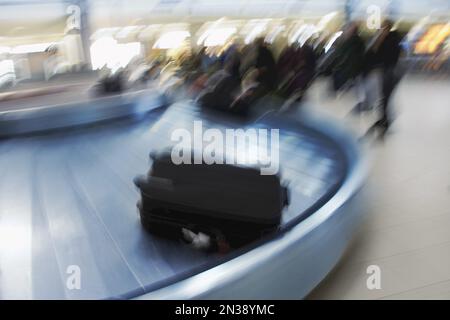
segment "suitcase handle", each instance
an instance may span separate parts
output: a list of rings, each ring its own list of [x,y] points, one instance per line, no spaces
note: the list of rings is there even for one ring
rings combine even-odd
[[[135,185],[140,189],[143,190],[150,188],[154,188],[163,189],[169,191],[173,191],[174,189],[173,180],[157,177],[150,177],[142,175],[139,176],[137,176],[134,180]]]
[[[285,206],[289,206],[290,202],[290,193],[288,187],[284,186],[283,189],[283,205]]]

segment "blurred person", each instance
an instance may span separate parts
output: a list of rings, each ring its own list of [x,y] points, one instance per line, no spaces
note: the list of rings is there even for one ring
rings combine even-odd
[[[252,43],[251,44],[247,44],[243,46],[241,50],[240,49],[241,55],[240,74],[242,79],[247,74],[250,69],[254,68],[254,64],[256,59],[256,54],[255,45],[256,44]]]
[[[316,58],[318,59],[322,57],[322,56],[326,54],[326,52],[325,48],[327,43],[330,38],[330,34],[328,32],[324,31],[319,37],[312,42],[312,47],[315,53]]]
[[[189,87],[188,92],[191,96],[195,97],[203,90],[208,79],[208,75],[207,75],[204,63],[206,58],[204,57],[206,48],[202,46],[198,51],[194,52],[191,61],[187,67],[187,75],[185,79],[185,84]]]
[[[258,38],[251,44],[247,45],[242,48],[239,71],[241,78],[240,90],[228,109],[229,112],[243,116],[248,115],[251,106],[258,100],[276,88],[277,81],[276,64],[273,54],[267,43],[265,43],[264,38]]]
[[[187,93],[190,94],[194,94],[202,89],[204,82],[202,81],[197,81],[202,77],[203,73],[201,66],[202,62],[201,51],[201,49],[191,53],[189,59],[186,59],[182,65],[179,74],[181,75],[185,85],[188,90]]]
[[[214,87],[223,80],[227,78],[239,83],[237,84],[240,85],[240,76],[239,70],[240,66],[240,54],[237,52],[232,53],[234,54],[228,56],[224,62],[223,67],[212,74],[207,81],[206,84],[207,87]]]
[[[234,101],[240,90],[241,80],[239,71],[240,67],[240,56],[239,52],[234,52],[232,55],[228,56],[224,64],[224,68],[217,71],[206,80],[205,87],[199,96],[197,100],[200,105],[209,108],[221,110],[229,110],[232,103]]]
[[[240,55],[242,44],[240,40],[236,37],[232,37],[223,47],[220,53],[220,57],[219,58],[223,65],[231,58],[233,58],[236,54]]]
[[[239,94],[236,98],[232,103],[230,107],[230,112],[244,116],[248,115],[251,107],[256,101],[266,95],[267,91],[266,87],[260,84],[259,80],[260,73],[259,69],[255,68],[250,68],[247,72],[242,79],[241,90]]]
[[[199,55],[201,69],[203,73],[209,73],[211,69],[214,65],[215,64],[217,59],[216,58],[206,47],[202,47],[198,55]]]
[[[193,97],[195,97],[199,95],[206,87],[206,84],[208,80],[208,78],[207,74],[203,73],[199,73],[199,74],[192,83],[190,87],[189,86],[188,94],[189,94]]]
[[[343,34],[338,43],[334,54],[334,58],[332,70],[333,84],[333,89],[336,91],[343,89],[350,81],[357,82],[357,78],[362,74],[364,61],[365,43],[359,34],[359,26],[357,22],[351,22],[345,26]]]
[[[292,47],[291,49],[287,49],[281,57],[277,66],[282,73],[282,78],[279,88],[281,95],[287,98],[293,98],[294,101],[300,101],[315,75],[316,63],[316,54],[312,45],[312,40],[306,42],[303,46]]]
[[[277,81],[276,63],[272,52],[267,43],[265,42],[263,37],[255,39],[255,61],[254,66],[258,71],[258,75],[257,79],[258,83],[268,91],[272,91],[275,88]]]
[[[392,30],[393,24],[391,20],[385,20],[382,25],[380,30],[375,37],[368,49],[368,51],[372,58],[372,64],[379,67],[381,70],[381,81],[382,93],[381,102],[382,106],[380,119],[375,123],[371,129],[380,128],[383,134],[388,130],[392,121],[390,117],[389,103],[393,92],[399,81],[399,71],[397,67],[401,52],[401,36],[396,30]]]
[[[292,43],[291,45],[287,45],[282,51],[277,62],[277,69],[280,83],[281,83],[285,82],[287,78],[288,79],[294,65],[295,65],[296,55],[296,49],[295,47]]]
[[[117,94],[123,92],[126,88],[126,79],[128,79],[127,71],[122,67],[118,68],[114,73],[105,64],[100,71],[100,77],[97,84],[93,86],[95,94],[100,95],[113,94]]]

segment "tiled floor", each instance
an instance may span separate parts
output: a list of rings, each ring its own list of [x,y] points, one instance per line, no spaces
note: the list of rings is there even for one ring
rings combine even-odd
[[[354,242],[341,262],[308,298],[315,299],[450,299],[450,80],[441,78],[426,78],[415,76],[408,76],[400,83],[393,101],[396,117],[392,130],[383,141],[364,139],[372,160],[372,168],[367,187],[370,197],[367,203],[369,214]],[[366,114],[361,117],[347,114],[356,101],[353,93],[349,92],[336,99],[328,97],[324,93],[324,83],[320,82],[314,85],[309,95],[310,106],[332,115],[338,117],[361,137],[376,117],[372,114]],[[366,272],[369,265],[378,265],[381,271],[381,289],[369,290],[365,284],[369,276]]]

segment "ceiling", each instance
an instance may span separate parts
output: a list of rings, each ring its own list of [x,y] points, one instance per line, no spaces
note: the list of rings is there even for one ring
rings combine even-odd
[[[450,16],[450,0],[431,0],[425,1],[415,0],[318,0],[172,0],[54,0],[0,0],[0,44],[6,44],[11,45],[36,41],[44,41],[61,37],[64,32],[68,15],[66,11],[70,3],[87,4],[91,31],[107,27],[118,27],[130,25],[146,25],[158,23],[203,21],[226,16],[231,18],[300,17],[322,16],[332,11],[344,11],[345,5],[349,1],[354,3],[353,10],[356,17],[363,17],[366,13],[367,6],[375,4],[384,9],[388,8],[396,12],[400,15],[406,15],[418,19],[427,14]]]

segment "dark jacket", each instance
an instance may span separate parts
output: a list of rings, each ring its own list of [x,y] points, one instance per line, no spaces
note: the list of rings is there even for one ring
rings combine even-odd
[[[261,46],[257,48],[257,53],[255,65],[256,68],[259,69],[260,73],[257,80],[260,84],[270,89],[274,88],[277,80],[276,63],[272,53],[269,48],[265,46]]]
[[[390,31],[386,36],[381,42],[382,43],[376,44],[379,42],[378,37],[373,39],[370,44],[367,51],[366,56],[366,73],[370,72],[373,68],[391,69],[395,68],[399,60],[401,52],[401,38],[400,34],[396,31]]]
[[[388,69],[393,68],[397,65],[401,52],[401,37],[397,31],[391,31],[380,45],[376,53],[377,59],[379,63],[384,69]]]
[[[333,84],[334,90],[340,90],[344,85],[348,81],[355,78],[363,73],[364,61],[365,44],[362,38],[358,34],[354,34],[347,39],[343,40],[338,46],[336,50],[333,54],[335,57],[332,70],[333,74]]]
[[[364,60],[365,44],[362,38],[358,34],[354,34],[347,39],[343,41],[337,49],[335,53],[336,57],[335,65],[334,69],[339,72],[347,79],[351,79],[357,76],[362,72]]]

